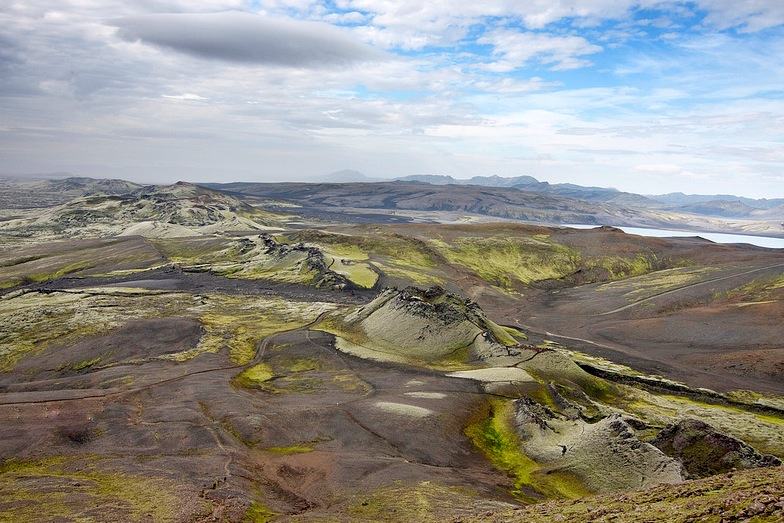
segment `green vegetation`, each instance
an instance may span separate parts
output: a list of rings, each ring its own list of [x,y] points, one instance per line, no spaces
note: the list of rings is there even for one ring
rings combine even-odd
[[[87,261],[80,261],[78,262],[74,262],[58,268],[52,272],[46,272],[32,273],[25,276],[25,278],[33,282],[43,282],[53,280],[72,273],[91,268],[93,264]]]
[[[625,292],[626,298],[631,301],[644,299],[653,295],[697,282],[715,269],[708,267],[678,267],[657,271],[620,281],[609,283],[599,287],[599,291],[618,288]]]
[[[192,269],[205,270],[230,278],[247,279],[266,279],[286,283],[310,284],[318,275],[303,264],[307,254],[301,251],[293,251],[281,257],[266,254],[260,250],[256,239],[241,238],[237,240],[228,240],[209,237],[204,238],[170,239],[156,241],[156,246],[173,262]]]
[[[0,280],[0,290],[14,287],[23,283],[23,279],[19,277],[7,277],[7,278]]]
[[[230,244],[226,239],[220,239],[212,237],[206,238],[179,238],[153,239],[149,240],[156,248],[164,256],[174,263],[185,265],[196,265],[216,261],[220,259],[221,255]]]
[[[480,416],[466,427],[465,432],[475,446],[483,452],[495,467],[504,472],[514,479],[513,495],[525,502],[533,502],[537,500],[536,494],[548,498],[577,498],[588,493],[577,478],[565,472],[542,470],[540,466],[522,452],[519,437],[512,427],[513,408],[511,401],[492,399],[489,403],[489,416]]]
[[[80,371],[86,369],[95,365],[101,361],[101,356],[90,359],[83,360],[72,365],[71,369],[75,371]]]
[[[357,286],[368,289],[373,288],[378,280],[379,275],[375,271],[371,269],[370,264],[346,258],[339,258],[335,255],[331,255],[328,261],[329,269],[344,276]]]
[[[476,367],[471,364],[467,363],[471,355],[471,346],[467,345],[456,348],[447,354],[437,358],[418,357],[397,348],[382,346],[374,343],[361,329],[348,325],[340,318],[332,316],[326,318],[313,327],[314,330],[320,330],[335,335],[337,349],[355,356],[372,360],[393,362],[441,371],[450,371],[469,370]],[[427,347],[423,347],[423,351],[427,352]]]
[[[715,299],[723,301],[735,302],[752,301],[777,300],[784,299],[784,274],[771,277],[756,279],[745,285],[716,295]]]
[[[747,510],[761,497],[776,498],[761,493],[779,493],[784,491],[784,475],[779,467],[741,471],[676,485],[660,485],[649,489],[593,496],[582,499],[557,501],[532,505],[520,509],[500,511],[494,514],[485,513],[474,518],[462,519],[467,523],[526,523],[530,522],[545,523],[567,522],[578,523],[593,523],[599,521],[609,521],[621,523],[658,522],[684,523],[693,522],[717,523],[721,521],[747,521],[751,523],[772,523],[781,521],[780,513],[771,512],[759,514]]]
[[[312,369],[307,363],[303,363],[302,370],[296,371],[289,370],[292,374],[278,372],[270,365],[266,363],[260,363],[241,372],[231,381],[235,386],[250,389],[258,389],[276,394],[296,392],[303,394],[309,394],[323,390],[325,386],[325,381],[319,377],[303,375]],[[270,381],[275,380],[274,386]]]
[[[297,302],[276,298],[263,298],[222,295],[211,295],[206,310],[199,316],[206,332],[196,348],[173,355],[168,358],[183,362],[205,352],[216,353],[227,346],[232,363],[243,365],[251,361],[255,354],[257,345],[261,340],[273,334],[301,327],[315,320],[319,314],[334,309],[336,305],[319,302]]]
[[[720,431],[737,437],[761,452],[769,453],[784,459],[784,416],[745,409],[739,406],[701,401],[683,396],[651,394],[629,388],[625,401],[619,403],[626,410],[653,424],[664,425],[682,417],[689,417],[699,419],[711,425]]]
[[[320,361],[316,359],[306,358],[298,358],[300,359],[288,360],[283,362],[284,366],[291,372],[304,372],[321,369],[321,365]]]
[[[443,279],[434,273],[438,266],[438,254],[432,250],[428,244],[419,240],[402,235],[386,232],[380,228],[358,229],[351,235],[337,234],[311,230],[298,232],[285,237],[286,241],[311,243],[319,246],[329,252],[345,258],[356,260],[370,260],[388,276],[411,281],[423,285],[443,283]]]
[[[186,294],[175,293],[147,292],[115,289],[101,293],[94,290],[87,289],[77,292],[61,292],[46,294],[36,292],[28,293],[8,299],[0,300],[0,371],[10,371],[22,357],[38,353],[56,345],[66,345],[88,336],[102,334],[133,319],[172,316],[187,310],[193,303]]]
[[[325,390],[326,384],[325,380],[319,377],[305,376],[296,374],[289,376],[284,376],[276,379],[275,385],[267,389],[271,392],[278,393],[288,393],[311,394]]]
[[[159,248],[171,261],[194,269],[207,270],[230,278],[249,279],[265,279],[286,283],[312,284],[321,274],[309,268],[305,262],[309,255],[305,250],[291,250],[270,254],[259,242],[257,238],[243,238],[231,241],[209,238],[207,239],[183,239],[160,241],[156,242]],[[346,277],[359,287],[372,288],[378,279],[378,275],[367,262],[368,256],[356,246],[335,244],[327,247],[317,245],[323,252],[324,264],[331,270]],[[274,238],[281,244],[291,243],[291,239],[284,236]]]
[[[502,344],[506,346],[514,346],[518,345],[520,341],[526,340],[527,336],[521,331],[513,327],[501,326],[489,320],[487,320],[488,327],[497,340]]]
[[[610,280],[615,280],[644,275],[654,270],[657,265],[655,257],[639,254],[633,258],[626,258],[617,256],[603,257],[596,259],[588,259],[585,264],[588,269],[596,267],[606,269],[608,272]]]
[[[405,484],[398,482],[390,486],[375,490],[354,499],[347,510],[347,514],[340,517],[340,521],[358,522],[381,521],[398,522],[402,521],[436,523],[453,520],[456,513],[467,509],[473,511],[482,504],[481,496],[472,488],[441,485],[432,481],[424,481],[414,484]]]
[[[432,240],[431,244],[451,263],[468,268],[489,283],[506,290],[512,290],[519,284],[528,284],[542,280],[560,278],[572,273],[577,269],[579,261],[579,253],[565,246],[540,237],[519,237],[509,238],[487,237],[461,237],[450,243],[440,240]]]
[[[273,520],[277,514],[262,503],[258,501],[253,501],[247,510],[243,521],[246,523],[266,523]]]
[[[90,520],[84,509],[97,510],[106,519],[133,521],[151,520],[158,521],[174,521],[180,501],[173,486],[167,481],[107,470],[101,465],[101,457],[67,457],[63,456],[24,461],[10,460],[0,464],[0,521],[36,521],[43,515],[52,519],[75,520]],[[111,469],[108,463],[105,468]]]
[[[14,272],[9,272],[0,277],[0,289],[13,287],[25,283],[40,283],[57,279],[73,273],[94,267],[94,262],[83,260],[62,265],[51,266],[45,269],[37,269],[33,267],[17,268]]]
[[[338,372],[332,375],[332,382],[345,392],[350,393],[367,393],[372,389],[371,385],[360,378],[353,372],[349,371],[341,371],[343,372]]]
[[[45,294],[33,292],[0,301],[0,371],[11,370],[22,357],[38,353],[56,345],[65,346],[86,337],[103,334],[132,320],[180,316],[198,319],[203,324],[205,332],[195,348],[159,357],[175,361],[185,361],[206,352],[216,353],[227,347],[232,362],[245,365],[254,357],[258,341],[275,333],[303,326],[314,320],[323,312],[334,310],[337,306],[329,303],[313,302],[298,302],[276,298],[256,298],[216,294],[196,299],[185,293],[114,288],[110,289],[91,289]],[[93,358],[73,363],[77,370],[85,369]]]
[[[263,449],[274,454],[283,455],[289,455],[307,453],[311,452],[315,449],[312,445],[308,444],[301,444],[297,445],[288,446],[280,447],[270,447]]]
[[[522,331],[516,328],[508,326],[500,326],[504,331],[516,341],[523,341],[528,339],[528,336]]]
[[[213,267],[213,272],[217,273],[229,278],[246,279],[262,279],[285,283],[308,285],[314,282],[320,274],[310,269],[305,265],[306,253],[296,252],[279,259],[253,261],[231,264],[224,267]]]
[[[245,388],[250,388],[265,389],[266,387],[265,383],[273,379],[275,375],[271,367],[264,363],[260,363],[244,370],[233,379],[233,383],[237,386]]]

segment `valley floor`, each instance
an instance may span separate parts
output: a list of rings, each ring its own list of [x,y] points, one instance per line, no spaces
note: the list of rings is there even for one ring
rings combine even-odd
[[[57,242],[48,215],[32,229],[14,229],[0,255],[0,521],[782,521],[784,509],[781,459],[784,455],[784,365],[780,319],[784,316],[784,254],[772,250],[712,244],[695,239],[640,238],[609,228],[586,231],[511,224],[327,224],[277,217],[219,195],[220,213],[210,207],[211,192],[177,185],[176,197],[198,198],[198,222],[186,236],[169,237],[172,228],[147,223],[141,232],[164,231],[164,236],[117,235],[114,223],[105,237],[74,236]],[[179,216],[158,193],[146,206],[175,213],[178,232],[192,204]],[[125,213],[138,212],[132,201],[120,201]],[[219,231],[225,218],[238,228]],[[104,197],[96,205],[115,205]]]

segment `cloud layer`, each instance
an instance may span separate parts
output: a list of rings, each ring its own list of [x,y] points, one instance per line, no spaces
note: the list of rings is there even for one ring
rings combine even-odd
[[[141,15],[117,19],[111,22],[120,29],[119,36],[128,41],[139,40],[199,57],[253,64],[265,64],[300,67],[319,67],[350,64],[379,58],[383,55],[346,32],[326,23],[294,20],[239,12],[220,12],[216,13],[173,13]]]
[[[0,5],[0,170],[7,173],[63,171],[155,181],[299,179],[350,167],[378,177],[434,172],[457,176],[530,174],[548,180],[612,186],[635,191],[737,192],[756,196],[784,196],[784,4],[777,0],[742,2],[726,0],[495,0],[477,1],[301,0],[147,0],[138,3],[115,0],[30,0]]]

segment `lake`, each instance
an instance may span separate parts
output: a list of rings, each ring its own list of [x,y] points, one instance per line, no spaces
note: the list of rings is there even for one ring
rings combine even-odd
[[[784,249],[784,238],[777,238],[758,236],[723,233],[715,233],[692,231],[681,231],[661,229],[619,226],[615,228],[621,229],[626,233],[652,237],[691,237],[698,236],[716,243],[732,243],[749,244],[762,247],[780,249]],[[563,226],[581,229],[589,229],[597,227],[597,225],[573,224],[564,224]]]

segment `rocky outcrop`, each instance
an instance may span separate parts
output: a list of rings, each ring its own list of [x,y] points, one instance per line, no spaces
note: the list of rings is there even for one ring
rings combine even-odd
[[[121,235],[137,235],[154,238],[192,237],[230,231],[259,231],[267,229],[270,223],[275,222],[275,215],[256,208],[230,195],[191,184],[180,183],[167,186],[150,186],[119,194],[87,194],[57,206],[46,209],[36,215],[0,223],[0,230],[15,235],[33,235],[42,239],[52,237],[60,238],[65,237],[109,237]]]
[[[391,351],[408,356],[430,361],[450,357],[457,357],[461,351],[470,352],[473,357],[485,358],[495,355],[519,355],[520,351],[515,348],[517,342],[502,328],[488,319],[482,310],[476,303],[445,291],[442,287],[435,286],[427,289],[408,287],[404,289],[386,288],[371,302],[346,316],[344,322],[347,327],[361,335],[367,344],[384,351]]]
[[[781,465],[781,460],[774,456],[761,454],[741,440],[720,432],[708,424],[696,419],[687,418],[670,425],[661,430],[652,443],[666,454],[679,460],[691,478],[700,478],[727,472],[734,469],[743,469]]]
[[[292,244],[280,244],[269,234],[263,233],[258,236],[263,248],[263,254],[273,258],[281,260],[288,257],[299,258],[297,264],[301,272],[311,272],[315,275],[311,284],[318,288],[328,288],[341,290],[354,287],[352,283],[344,276],[329,269],[324,253],[316,247],[306,245],[302,243]],[[252,248],[248,244],[239,248]]]
[[[588,423],[581,419],[570,419],[529,398],[522,398],[515,401],[515,424],[521,440],[523,452],[542,466],[576,475],[584,485],[594,492],[605,492],[646,487],[661,483],[680,483],[684,478],[682,467],[678,461],[666,455],[654,446],[639,439],[633,427],[638,425],[640,421],[618,414],[612,414],[595,423]]]

